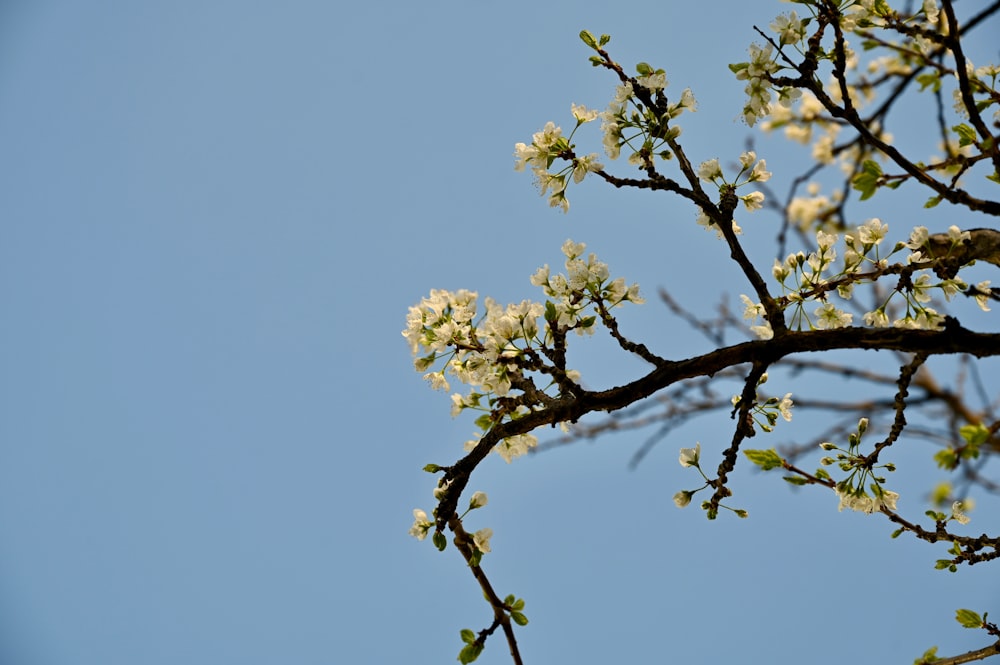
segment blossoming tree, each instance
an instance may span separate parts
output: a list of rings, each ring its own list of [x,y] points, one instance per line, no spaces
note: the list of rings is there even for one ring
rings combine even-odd
[[[688,358],[666,358],[625,334],[616,317],[620,307],[644,303],[638,287],[617,276],[581,243],[563,243],[564,273],[543,266],[530,278],[543,297],[505,305],[470,291],[433,291],[409,312],[405,331],[417,368],[435,389],[450,390],[452,381],[468,387],[451,395],[452,415],[476,411],[480,436],[465,443],[465,454],[449,465],[428,464],[425,470],[437,476],[434,511],[415,510],[411,535],[445,550],[450,538],[482,589],[494,617],[481,631],[461,630],[460,662],[473,662],[499,628],[515,663],[522,663],[515,627],[527,624],[523,599],[496,593],[481,563],[490,549],[491,529],[466,530],[468,512],[488,505],[483,491],[462,499],[479,464],[493,451],[509,463],[536,448],[538,428],[558,425],[567,439],[596,436],[609,429],[608,421],[584,419],[589,414],[621,412],[614,427],[628,426],[636,404],[666,394],[671,405],[655,418],[668,428],[694,412],[716,411],[734,419],[731,441],[723,450],[703,450],[700,443],[680,450],[679,463],[697,472],[694,488],[677,488],[673,503],[684,508],[697,498],[709,520],[723,511],[746,518],[746,510],[733,504],[730,476],[740,462],[781,472],[786,482],[833,493],[836,507],[880,516],[893,524],[894,535],[945,545],[935,566],[948,571],[1000,558],[1000,534],[966,535],[972,491],[999,492],[1000,487],[983,472],[984,463],[1000,450],[996,397],[944,387],[925,364],[933,356],[959,357],[960,374],[983,358],[1000,356],[1000,333],[965,328],[958,317],[967,302],[987,311],[998,296],[987,279],[970,284],[962,277],[975,263],[1000,266],[1000,232],[989,227],[1000,212],[995,186],[1000,183],[998,65],[973,66],[962,46],[974,30],[997,30],[998,1],[959,21],[952,0],[925,0],[919,8],[899,11],[883,0],[798,0],[797,9],[777,17],[749,48],[750,60],[729,66],[748,94],[740,115],[747,125],[810,146],[815,165],[795,181],[783,202],[767,189],[772,175],[765,160],[750,149],[729,158],[692,159],[684,149],[680,120],[697,109],[691,89],[668,96],[666,71],[640,62],[632,75],[606,49],[611,37],[580,33],[594,66],[609,71],[617,86],[606,111],[572,105],[570,133],[550,121],[526,143],[515,144],[516,170],[531,172],[549,205],[568,212],[570,185],[597,178],[617,188],[647,189],[688,200],[699,224],[719,235],[720,256],[728,255],[743,275],[742,319],[724,310],[715,320],[687,311],[663,290],[661,300],[717,346],[712,352]],[[910,436],[934,440],[933,461],[956,479],[931,490],[931,510],[916,515],[900,512],[894,487],[893,447]],[[880,190],[904,185],[927,195],[925,207],[952,204],[963,222],[944,229],[890,227],[889,212],[859,220],[846,216],[846,201],[870,201]],[[622,352],[640,358],[650,369],[622,386],[592,391],[566,360],[573,338],[600,333],[611,337]],[[923,162],[893,146],[889,132],[897,99],[918,93],[933,99],[939,110],[934,125],[941,138],[941,155]],[[824,372],[878,385],[887,398],[862,402],[767,394],[768,375],[788,370]],[[786,447],[751,447],[747,441],[807,407],[826,409],[832,424],[813,440]],[[774,265],[756,266],[744,250],[738,216],[768,207],[780,218]],[[1000,629],[983,614],[961,608],[958,623],[987,633],[983,649],[944,659],[929,650],[917,662],[967,662],[1000,653]],[[823,358],[829,351],[874,349],[896,360],[893,376]],[[616,173],[574,143],[598,122],[605,156],[628,161]],[[943,408],[948,426],[934,436],[907,428],[916,411]],[[722,379],[740,378],[737,394],[692,401],[688,395]],[[839,174],[843,187],[826,197],[810,181],[823,169]],[[752,339],[726,345],[726,332],[745,331]],[[803,251],[785,251],[791,237],[802,242]],[[957,121],[946,120],[949,105],[958,113]],[[876,415],[889,425],[872,429]],[[645,415],[631,424],[649,424]]]

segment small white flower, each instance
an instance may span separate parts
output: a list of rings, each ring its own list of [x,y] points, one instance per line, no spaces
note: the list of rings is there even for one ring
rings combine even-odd
[[[588,173],[601,171],[604,167],[601,163],[597,161],[598,157],[597,153],[591,153],[590,155],[578,158],[574,160],[573,175],[573,181],[578,184],[581,182]]]
[[[793,401],[791,398],[792,393],[787,393],[778,404],[779,411],[784,419],[789,422],[792,420],[792,416],[791,409],[793,405]]]
[[[766,182],[772,177],[772,173],[766,170],[766,160],[760,159],[750,173],[750,181],[757,182]]]
[[[700,442],[693,448],[683,448],[680,450],[679,461],[682,467],[698,466],[700,457]]]
[[[740,297],[745,306],[743,317],[745,320],[754,319],[765,314],[765,310],[762,304],[754,303],[749,297],[742,293]]]
[[[879,489],[878,495],[873,502],[873,511],[880,510],[883,506],[890,510],[896,510],[896,503],[899,497],[899,494],[893,491]]]
[[[842,511],[845,507],[855,511],[870,514],[875,510],[875,503],[872,498],[862,491],[858,493],[851,491],[843,492],[839,488],[835,490],[840,499],[838,511]]]
[[[760,192],[753,192],[749,194],[741,197],[740,199],[748,211],[754,211],[762,208],[765,195]]]
[[[976,284],[974,287],[974,297],[978,305],[982,311],[990,311],[988,304],[989,297],[992,292],[990,285],[990,279]]]
[[[673,500],[675,504],[678,508],[683,508],[689,505],[692,497],[692,493],[688,491],[679,491],[673,496]]]
[[[586,243],[574,243],[571,239],[567,239],[563,244],[561,248],[564,255],[569,259],[573,259],[583,254],[586,248]]]
[[[858,227],[858,236],[862,243],[877,245],[885,238],[888,231],[888,225],[882,224],[878,218],[869,219],[864,225]]]
[[[966,506],[964,502],[960,501],[955,501],[952,505],[952,518],[964,525],[970,523],[970,518],[965,513]]]
[[[688,88],[683,91],[679,105],[693,112],[697,110],[697,102],[690,88]]]
[[[866,325],[885,328],[889,326],[889,320],[884,310],[878,309],[873,311],[869,312],[864,315],[864,321]]]
[[[750,330],[761,340],[768,340],[773,338],[773,330],[770,323],[765,321],[762,325],[750,326]]]
[[[472,495],[470,502],[470,510],[479,508],[485,506],[488,502],[487,494],[481,491],[477,491]]]
[[[789,15],[779,15],[770,25],[771,29],[776,33],[780,35],[780,44],[795,44],[804,38],[805,34],[805,27],[802,21],[798,17],[796,12],[792,11]]]
[[[507,463],[520,456],[527,454],[529,450],[537,445],[537,437],[531,434],[526,433],[509,437],[500,442],[494,449]]]
[[[595,109],[588,109],[582,105],[576,105],[575,103],[571,105],[571,111],[573,115],[580,124],[593,121],[598,117],[599,111]]]
[[[936,0],[923,0],[922,7],[928,22],[932,24],[937,24],[939,16],[939,10],[935,1]]]
[[[910,249],[918,250],[924,247],[929,237],[929,232],[927,228],[923,226],[919,226],[914,228],[906,245]]]
[[[661,90],[665,88],[667,84],[665,73],[661,72],[637,78],[636,80],[638,84],[652,91]]]
[[[493,534],[493,530],[489,528],[485,528],[475,532],[473,535],[473,542],[475,546],[480,552],[487,553],[491,551],[489,542]]]
[[[424,540],[429,530],[434,524],[427,519],[427,514],[421,509],[413,509],[414,523],[408,534],[420,540]]]
[[[830,303],[825,303],[819,307],[814,311],[817,318],[816,327],[822,329],[830,329],[846,327],[850,325],[852,321],[853,315],[837,308]]]
[[[722,171],[717,157],[703,162],[699,165],[698,172],[699,177],[707,182],[711,182],[717,178],[722,177]]]

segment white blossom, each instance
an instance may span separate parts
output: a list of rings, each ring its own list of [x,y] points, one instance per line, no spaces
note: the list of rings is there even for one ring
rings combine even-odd
[[[700,457],[700,442],[693,448],[684,448],[680,449],[679,462],[682,467],[698,466]]]
[[[489,528],[485,528],[477,531],[473,534],[473,541],[474,545],[480,552],[485,553],[491,552],[490,546],[490,542],[489,542],[493,535],[493,530]]]
[[[430,528],[433,527],[433,522],[428,521],[427,514],[422,509],[413,509],[414,522],[409,531],[409,535],[413,536],[419,540],[424,540]]]

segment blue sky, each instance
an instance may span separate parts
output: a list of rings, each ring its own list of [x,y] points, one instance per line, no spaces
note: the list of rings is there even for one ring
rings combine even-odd
[[[433,288],[470,288],[504,301],[538,297],[527,278],[540,264],[558,264],[564,239],[582,241],[650,297],[663,284],[692,307],[745,291],[714,236],[696,226],[692,209],[672,197],[614,191],[593,181],[572,189],[569,215],[550,210],[512,165],[512,148],[551,119],[568,126],[571,101],[603,109],[614,89],[608,74],[591,68],[578,30],[612,33],[612,53],[628,66],[642,59],[665,69],[674,92],[691,86],[701,105],[682,136],[691,158],[735,160],[750,132],[736,120],[743,94],[725,64],[743,59],[754,32],[788,7],[779,3],[500,3],[169,2],[10,2],[0,8],[0,404],[0,662],[21,665],[451,663],[459,650],[458,630],[487,625],[488,610],[454,550],[440,554],[407,536],[413,507],[431,508],[432,479],[420,467],[455,460],[474,425],[449,418],[449,399],[423,386],[400,335],[407,308]],[[620,436],[518,460],[510,466],[491,458],[473,482],[491,501],[475,518],[496,533],[485,565],[501,593],[522,595],[531,624],[518,633],[527,662],[838,662],[845,649],[858,661],[910,661],[934,643],[946,654],[983,644],[951,620],[957,607],[996,611],[997,578],[979,566],[950,576],[931,570],[940,551],[908,540],[890,541],[884,520],[835,512],[833,496],[791,490],[745,469],[735,475],[737,498],[753,517],[708,523],[696,509],[677,511],[669,497],[692,480],[676,463],[677,449],[702,440],[708,455],[730,437],[730,421],[700,420],[680,431],[631,472],[625,467],[645,434]],[[709,350],[653,300],[622,317],[635,337],[679,355]],[[643,371],[596,341],[575,351],[590,385],[614,385]],[[910,192],[888,207],[857,214],[882,217],[901,234],[926,195]],[[753,256],[768,263],[776,220],[762,216],[744,225]],[[757,150],[786,184],[803,156],[771,140]],[[905,486],[911,516],[923,512],[920,494],[938,476],[931,468]],[[807,421],[780,427],[773,444],[810,432]],[[926,465],[931,451],[917,443],[897,459]],[[505,646],[496,641],[479,662],[507,663]]]

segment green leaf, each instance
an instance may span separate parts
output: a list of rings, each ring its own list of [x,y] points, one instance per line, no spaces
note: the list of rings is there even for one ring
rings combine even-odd
[[[636,69],[638,73],[642,76],[647,76],[653,73],[653,69],[647,62],[641,62],[636,65]]]
[[[603,60],[600,56],[594,55],[588,58],[592,65],[596,67],[603,64]]]
[[[892,532],[891,536],[892,540],[898,538],[904,531],[903,527],[898,529]]]
[[[432,541],[436,548],[440,551],[444,551],[447,546],[447,539],[443,532],[435,531],[432,537]]]
[[[783,476],[783,480],[790,483],[794,485],[801,486],[806,485],[808,481],[806,479],[796,476]]]
[[[473,643],[476,638],[475,632],[470,629],[462,629],[460,632],[460,636],[463,642],[469,644]]]
[[[515,602],[516,598],[513,594],[508,594],[504,599],[504,605],[510,606]]]
[[[464,665],[474,662],[481,653],[483,649],[483,645],[475,643],[468,645],[462,649],[457,659]]]
[[[512,611],[510,615],[513,621],[520,626],[524,626],[528,624],[528,620],[525,615],[521,613],[516,611]]]
[[[925,73],[917,76],[916,79],[920,86],[920,90],[922,91],[930,86],[933,92],[939,92],[941,85],[940,75],[935,71],[933,72]]]
[[[611,36],[607,34],[602,34],[599,40],[600,47],[601,46],[603,46],[610,42]]]
[[[474,421],[475,425],[483,431],[488,431],[491,426],[493,422],[491,414],[482,414]]]
[[[440,471],[441,467],[436,464],[431,463],[423,466],[423,471],[430,473],[436,473]]]
[[[883,172],[880,166],[876,161],[872,160],[864,160],[862,164],[862,171],[865,173],[878,176],[881,176]]]
[[[547,300],[545,304],[545,318],[549,323],[557,321],[560,315],[554,303]]]
[[[878,187],[879,176],[866,171],[856,175],[851,180],[851,187],[861,192],[861,200],[864,201],[875,195],[875,191]]]
[[[997,173],[999,172],[994,171],[993,173],[985,177],[988,179],[999,184],[1000,184],[1000,174]]]
[[[938,451],[934,454],[933,458],[939,467],[944,469],[953,470],[958,466],[958,456],[955,450],[948,448]]]
[[[598,47],[597,42],[593,35],[587,30],[582,30],[579,34],[579,36],[584,43],[588,46],[596,50]]]
[[[959,135],[959,145],[964,146],[976,143],[976,133],[971,127],[963,123],[962,124],[956,125],[951,128],[954,131]]]
[[[762,470],[767,471],[775,468],[779,468],[783,466],[784,460],[772,449],[770,450],[745,450],[744,453],[749,460],[754,464],[760,466]]]
[[[914,665],[928,665],[940,659],[936,655],[938,647],[935,646],[928,649],[921,657],[914,661]]]
[[[873,9],[876,14],[880,16],[886,16],[892,12],[891,8],[888,5],[885,0],[875,0],[873,5]]]
[[[728,67],[734,74],[737,74],[749,67],[749,62],[743,62],[741,63],[737,63],[729,64]]]
[[[926,201],[923,207],[926,209],[935,208],[942,200],[941,195],[932,197]]]
[[[524,599],[518,599],[510,605],[512,610],[519,611],[523,610],[525,603]]]
[[[814,475],[818,478],[824,480],[828,480],[832,479],[830,475],[826,470],[821,467],[817,469]]]
[[[472,555],[469,560],[469,566],[474,567],[479,566],[482,558],[483,552],[477,549],[475,549]]]
[[[989,440],[990,434],[990,430],[980,423],[980,424],[962,426],[959,431],[960,436],[970,445],[977,446],[984,444]]]
[[[956,621],[966,628],[981,628],[983,625],[983,620],[978,613],[967,609],[960,609],[956,611]]]

